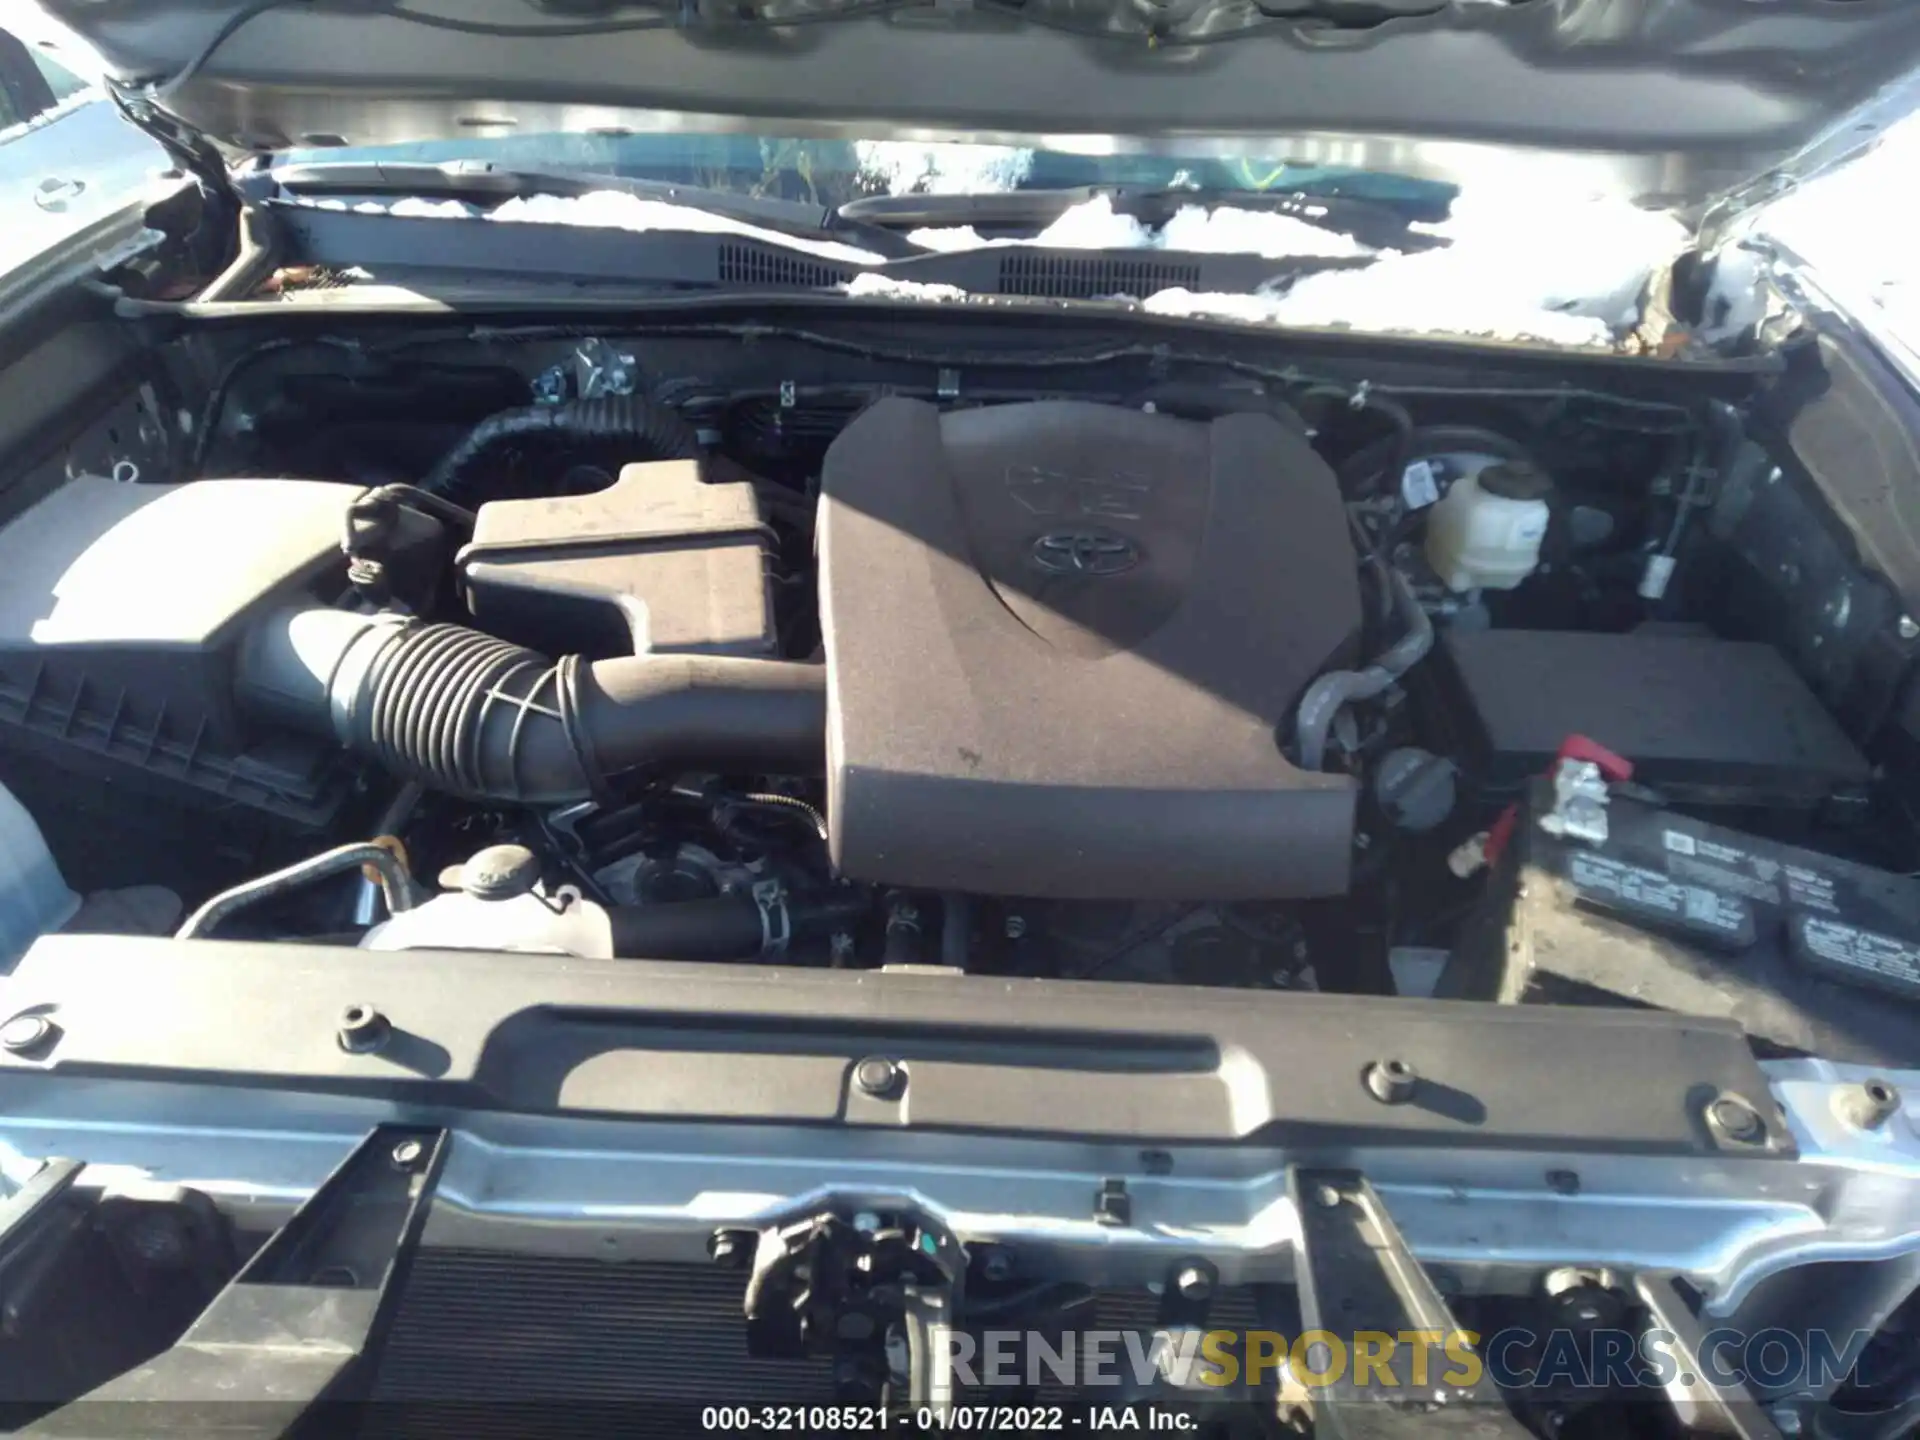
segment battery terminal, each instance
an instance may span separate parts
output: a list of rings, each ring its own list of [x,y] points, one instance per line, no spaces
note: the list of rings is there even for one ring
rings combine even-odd
[[[1554,804],[1552,809],[1540,817],[1539,824],[1545,832],[1558,838],[1582,842],[1597,847],[1605,845],[1609,836],[1607,807],[1609,796],[1607,782],[1599,764],[1592,760],[1563,757],[1557,761],[1553,776]]]

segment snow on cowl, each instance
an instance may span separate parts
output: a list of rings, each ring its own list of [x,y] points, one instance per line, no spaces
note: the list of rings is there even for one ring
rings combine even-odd
[[[1461,194],[1447,222],[1423,228],[1449,243],[1422,252],[1370,251],[1351,238],[1292,216],[1222,207],[1186,207],[1158,230],[1114,211],[1105,196],[1073,207],[1029,242],[986,241],[968,226],[914,231],[909,238],[931,250],[1014,244],[1112,251],[1175,248],[1190,252],[1256,254],[1270,258],[1373,257],[1366,267],[1305,275],[1285,287],[1250,295],[1169,290],[1136,299],[1151,313],[1390,333],[1454,334],[1607,349],[1638,322],[1646,282],[1683,250],[1689,236],[1678,220],[1612,199],[1468,192]],[[857,266],[883,264],[883,257],[853,245],[791,236],[683,206],[608,190],[575,197],[537,196],[510,199],[488,213],[458,201],[365,202],[350,208],[413,217],[579,225],[630,230],[735,234]],[[965,297],[958,287],[862,275],[843,288],[852,295],[946,302]],[[317,208],[348,209],[343,201],[300,201]]]

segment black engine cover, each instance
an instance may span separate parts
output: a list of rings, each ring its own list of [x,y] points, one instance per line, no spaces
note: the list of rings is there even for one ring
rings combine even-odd
[[[1361,620],[1355,558],[1335,477],[1300,434],[1263,415],[1233,415],[1208,424],[1088,403],[1051,401],[944,413],[922,401],[880,401],[844,430],[825,458],[819,529],[822,614],[827,655],[829,808],[834,862],[850,878],[918,887],[1053,898],[1291,898],[1342,893],[1348,877],[1355,790],[1345,777],[1299,772],[1279,751],[1275,733],[1315,675],[1350,658]]]

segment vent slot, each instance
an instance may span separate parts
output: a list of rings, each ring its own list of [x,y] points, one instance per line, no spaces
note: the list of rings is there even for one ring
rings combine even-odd
[[[1011,251],[1000,260],[999,292],[1005,294],[1064,299],[1091,299],[1122,294],[1141,300],[1159,290],[1176,287],[1197,288],[1201,277],[1199,264],[1140,258],[1126,258],[1092,255],[1059,255],[1033,251]]]
[[[722,243],[719,253],[719,277],[722,283],[790,288],[819,288],[841,284],[851,280],[856,272],[854,267],[746,244]]]

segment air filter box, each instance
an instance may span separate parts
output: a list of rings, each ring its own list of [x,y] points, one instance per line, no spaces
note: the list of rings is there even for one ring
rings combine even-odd
[[[232,650],[253,617],[278,604],[331,600],[345,585],[340,544],[347,507],[361,491],[355,486],[282,479],[225,479],[154,487],[85,476],[72,480],[0,531],[0,748],[117,784],[133,783],[193,808],[243,805],[316,830],[328,824],[341,802],[346,762],[334,746],[249,728],[235,707],[232,685]]]

